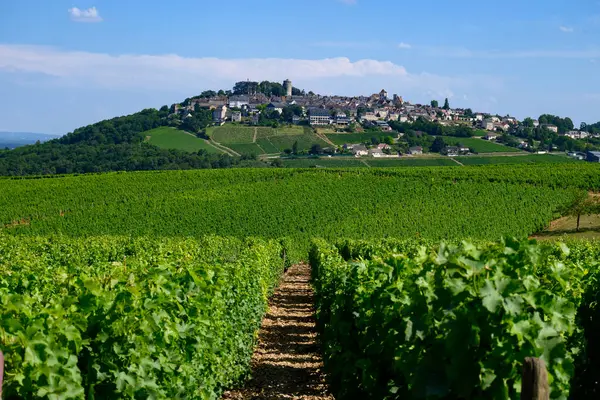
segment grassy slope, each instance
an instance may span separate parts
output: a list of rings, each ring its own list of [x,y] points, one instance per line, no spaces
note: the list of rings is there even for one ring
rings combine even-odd
[[[372,137],[376,137],[381,141],[385,137],[389,136],[393,137],[397,135],[397,133],[391,132],[372,132],[368,133],[351,133],[343,134],[339,133],[326,135],[328,139],[337,145],[349,144],[353,144],[366,142],[370,142]]]
[[[228,124],[226,125],[209,129],[208,134],[216,141],[242,154],[253,154],[276,153],[282,152],[286,149],[291,149],[294,143],[298,141],[298,148],[300,151],[305,150],[309,150],[313,144],[320,144],[323,148],[329,145],[321,139],[309,128],[305,128],[298,126],[286,126],[275,129],[266,127],[239,126]],[[255,133],[256,131],[256,143],[253,142]]]
[[[148,138],[147,142],[158,147],[168,149],[176,149],[191,152],[196,152],[199,150],[204,150],[209,153],[221,153],[221,151],[208,144],[203,140],[185,132],[169,127],[161,127],[141,133]]]
[[[207,134],[217,142],[225,145],[232,144],[237,144],[252,143],[254,135],[254,127],[239,126],[228,124],[221,126],[207,129]]]
[[[581,215],[580,228],[579,232],[576,231],[577,223],[577,217],[562,217],[552,222],[548,228],[541,232],[534,235],[533,237],[539,240],[543,240],[558,239],[562,240],[567,239],[600,239],[600,215]]]
[[[445,142],[450,145],[454,145],[461,144],[467,146],[471,148],[475,151],[479,153],[509,152],[521,152],[521,150],[492,142],[477,138],[463,138],[447,136],[442,136]]]

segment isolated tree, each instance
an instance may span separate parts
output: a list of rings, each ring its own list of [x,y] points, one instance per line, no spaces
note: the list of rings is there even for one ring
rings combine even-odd
[[[596,196],[591,196],[586,194],[579,197],[572,206],[567,213],[568,217],[569,216],[577,217],[576,227],[576,231],[579,232],[580,226],[580,219],[582,215],[600,214],[600,197]]]
[[[440,107],[439,106],[439,104],[437,100],[432,100],[431,103],[431,107],[436,108]]]
[[[294,155],[298,154],[298,141],[295,141],[293,144],[292,148],[292,152]]]
[[[441,137],[436,137],[432,144],[430,148],[430,151],[436,153],[440,153],[446,146],[446,144],[443,138]]]
[[[450,109],[449,101],[448,98],[445,98],[445,100],[444,104],[443,109],[447,110]]]

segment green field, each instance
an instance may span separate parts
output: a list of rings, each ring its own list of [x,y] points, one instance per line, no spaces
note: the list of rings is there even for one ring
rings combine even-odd
[[[198,138],[193,135],[177,129],[169,127],[161,127],[141,133],[147,138],[147,142],[160,148],[181,150],[191,152],[196,152],[200,150],[203,150],[209,153],[221,153],[221,151],[212,146],[202,139]]]
[[[227,124],[219,127],[209,128],[207,133],[217,142],[231,148],[241,154],[263,154],[280,153],[287,149],[292,149],[295,142],[298,142],[298,151],[308,151],[313,144],[318,144],[325,148],[328,144],[320,138],[309,127],[291,126],[286,126],[276,129],[265,127],[253,127]],[[256,132],[256,142],[253,141]],[[256,146],[257,143],[260,147]]]
[[[372,138],[374,137],[381,141],[386,137],[396,137],[398,133],[392,132],[372,132],[368,133],[329,134],[326,135],[328,139],[337,145],[362,143],[367,142],[370,143]]]
[[[447,136],[442,136],[447,145],[456,145],[461,144],[470,148],[479,153],[511,152],[522,152],[522,150],[488,141],[482,139],[476,138],[463,138]]]
[[[272,143],[271,143],[270,139],[266,138],[259,138],[261,139],[257,139],[256,144],[260,146],[264,151],[265,153],[269,154],[280,153],[281,151]]]
[[[533,164],[542,163],[551,164],[574,163],[578,162],[577,160],[559,155],[545,154],[529,154],[531,155],[499,156],[465,156],[453,157],[464,165],[477,165],[500,164]]]
[[[273,145],[274,147],[278,149],[282,152],[286,149],[292,149],[295,142],[297,142],[299,151],[306,151],[310,149],[313,144],[318,144],[322,147],[328,147],[329,145],[324,141],[313,133],[306,133],[299,135],[288,135],[274,136],[269,138],[269,140]]]
[[[253,127],[227,124],[225,125],[216,127],[208,128],[207,133],[213,140],[223,145],[236,144],[253,143],[255,128]]]
[[[226,146],[240,154],[244,155],[259,155],[264,154],[263,148],[259,147],[257,143],[245,143],[241,144],[227,144]]]

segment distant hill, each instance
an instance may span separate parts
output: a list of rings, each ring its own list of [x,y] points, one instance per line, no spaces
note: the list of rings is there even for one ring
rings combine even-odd
[[[43,133],[21,132],[8,132],[0,131],[0,149],[4,149],[7,148],[11,149],[25,145],[34,144],[38,141],[42,143],[52,139],[60,138],[60,135],[49,134]]]

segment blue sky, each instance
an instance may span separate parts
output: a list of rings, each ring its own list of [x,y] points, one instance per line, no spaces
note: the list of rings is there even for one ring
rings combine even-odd
[[[449,97],[451,105],[523,117],[551,113],[590,123],[600,121],[600,0],[457,1],[433,0],[426,2],[395,0],[320,0],[284,1],[266,0],[214,2],[193,0],[170,2],[147,0],[3,0],[0,7],[0,131],[31,131],[61,134],[99,120],[180,101],[208,89],[231,88],[236,81],[246,79],[280,81],[289,77],[297,87],[325,94],[371,94],[384,88],[414,103]]]

